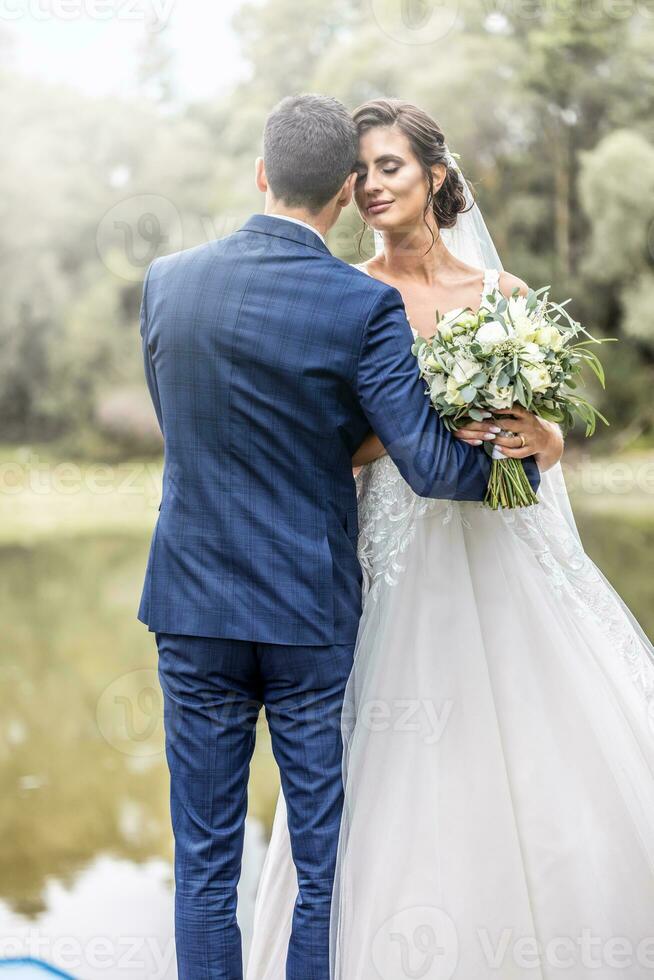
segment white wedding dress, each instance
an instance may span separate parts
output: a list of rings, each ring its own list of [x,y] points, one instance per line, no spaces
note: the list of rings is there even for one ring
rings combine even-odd
[[[560,464],[543,474],[537,507],[495,512],[479,503],[431,500],[415,495],[387,455],[361,469],[357,477],[360,533],[358,552],[364,576],[364,606],[343,716],[345,801],[332,909],[331,970],[332,980],[551,980],[654,979],[654,650],[630,612],[584,551],[569,506]],[[282,793],[259,889],[247,980],[282,980],[297,884],[291,855]]]

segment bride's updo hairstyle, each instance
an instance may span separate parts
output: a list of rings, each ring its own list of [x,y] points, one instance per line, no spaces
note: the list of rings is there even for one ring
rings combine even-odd
[[[451,228],[455,225],[458,214],[468,210],[463,181],[460,174],[451,162],[443,133],[437,122],[427,113],[411,103],[396,99],[379,99],[365,102],[352,113],[359,137],[372,128],[396,126],[408,139],[414,154],[420,164],[427,179],[428,193],[425,208],[425,217],[431,208],[438,228]],[[439,190],[434,194],[434,183],[431,168],[439,164],[446,168],[445,180]]]

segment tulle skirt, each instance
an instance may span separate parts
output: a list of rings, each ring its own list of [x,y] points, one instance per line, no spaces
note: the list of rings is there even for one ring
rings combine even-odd
[[[543,476],[538,507],[495,513],[479,504],[426,500],[411,493],[388,456],[363,469],[358,479],[360,519],[359,555],[366,580],[364,608],[343,714],[345,803],[339,846],[330,935],[332,980],[514,980],[654,978],[654,651],[632,615],[583,549],[572,518],[559,465]],[[281,795],[259,890],[247,980],[284,980],[286,951],[297,887],[288,838],[284,801]]]

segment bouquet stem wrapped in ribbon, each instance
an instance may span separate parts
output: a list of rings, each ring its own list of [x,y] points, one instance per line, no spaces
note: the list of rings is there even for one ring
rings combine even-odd
[[[558,304],[549,299],[548,286],[522,296],[516,288],[508,300],[497,290],[485,296],[480,311],[462,308],[437,318],[437,331],[430,340],[418,336],[412,349],[427,387],[426,393],[448,429],[453,432],[471,420],[481,421],[495,410],[507,409],[517,404],[547,420],[559,423],[565,435],[578,416],[586,424],[586,436],[593,435],[598,417],[608,425],[606,418],[577,392],[584,365],[588,365],[604,387],[605,381],[602,364],[590,347],[614,338],[595,339],[567,313],[566,303]],[[529,506],[538,502],[520,459],[503,457],[500,447],[486,445],[485,449],[493,458],[485,503],[493,509]]]

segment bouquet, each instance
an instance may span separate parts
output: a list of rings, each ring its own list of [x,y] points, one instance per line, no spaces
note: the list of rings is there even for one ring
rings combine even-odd
[[[564,434],[572,427],[576,415],[586,423],[586,436],[593,435],[598,417],[608,425],[606,418],[577,392],[583,365],[588,365],[604,388],[605,380],[602,365],[590,346],[606,341],[593,338],[565,309],[568,302],[558,304],[549,299],[548,286],[522,296],[516,288],[508,300],[496,290],[485,296],[478,313],[464,307],[437,318],[437,331],[429,341],[418,336],[412,349],[427,385],[427,394],[449,430],[453,432],[471,419],[481,421],[494,409],[506,409],[516,403],[545,419],[560,424]],[[485,503],[494,509],[527,506],[538,502],[520,459],[503,457],[500,448],[486,445],[485,449],[493,458]]]

